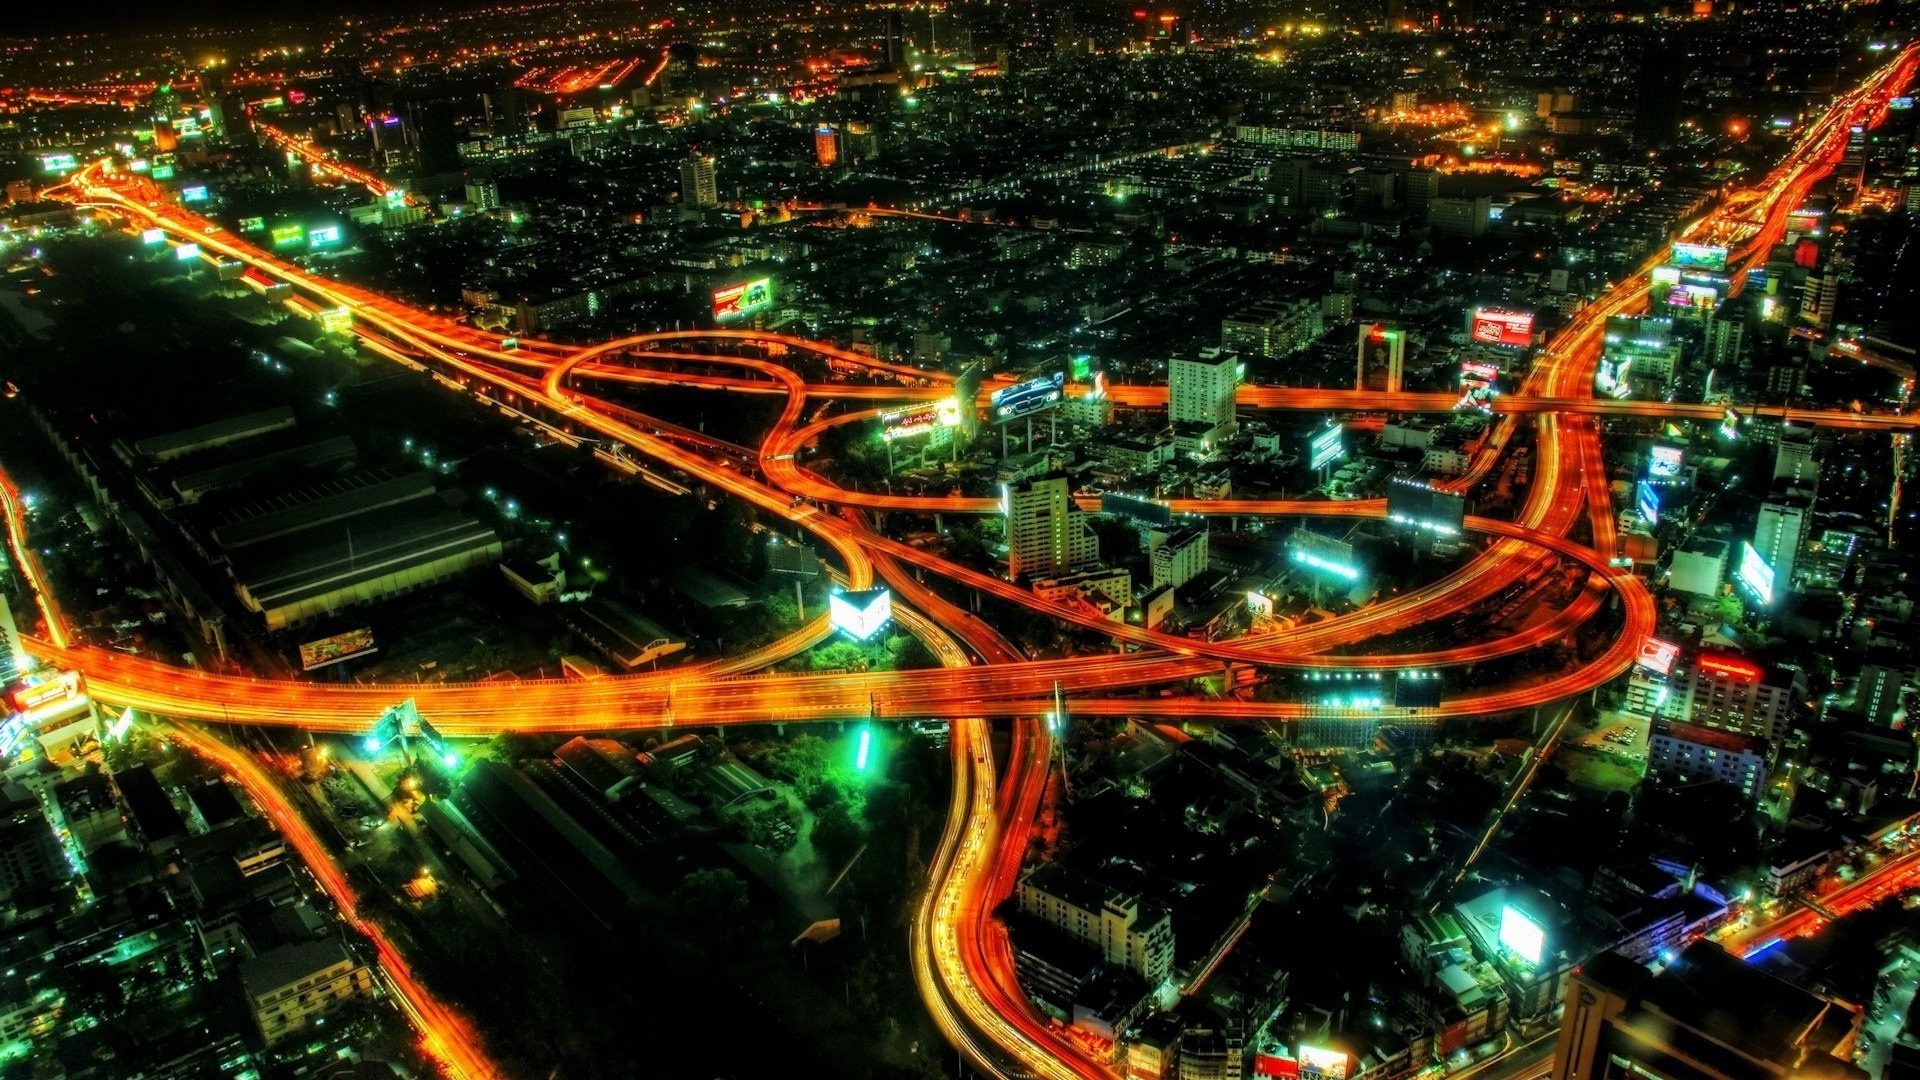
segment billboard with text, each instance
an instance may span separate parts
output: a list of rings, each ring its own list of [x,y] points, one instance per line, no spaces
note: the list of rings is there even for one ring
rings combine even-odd
[[[1530,312],[1485,308],[1476,308],[1472,315],[1471,337],[1474,342],[1522,348],[1532,346],[1534,315]]]

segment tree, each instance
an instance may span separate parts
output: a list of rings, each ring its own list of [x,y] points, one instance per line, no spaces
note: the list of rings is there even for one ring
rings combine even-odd
[[[727,868],[705,868],[692,871],[683,879],[675,894],[679,917],[691,927],[715,931],[732,931],[737,929],[748,908],[748,895],[746,883],[737,873]]]

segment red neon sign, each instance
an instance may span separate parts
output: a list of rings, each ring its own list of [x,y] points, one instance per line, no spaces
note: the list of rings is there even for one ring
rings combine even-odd
[[[1765,672],[1761,667],[1743,658],[1719,655],[1701,655],[1696,660],[1696,669],[1712,678],[1724,678],[1749,683],[1759,681]]]

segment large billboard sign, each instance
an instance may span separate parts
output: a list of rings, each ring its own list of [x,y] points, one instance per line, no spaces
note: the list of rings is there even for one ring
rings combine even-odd
[[[712,293],[712,309],[714,317],[720,321],[747,314],[769,306],[773,299],[773,289],[771,279],[763,278],[721,288]]]
[[[1290,535],[1286,545],[1291,561],[1306,567],[1331,574],[1350,582],[1359,582],[1363,572],[1354,562],[1352,544],[1303,528],[1296,528]]]
[[[1512,906],[1503,906],[1497,940],[1500,944],[1530,965],[1538,965],[1544,950],[1545,932],[1540,925]]]
[[[318,310],[316,316],[323,333],[331,334],[352,332],[353,318],[351,309],[345,306]]]
[[[197,243],[182,243],[174,249],[175,258],[179,261],[186,262],[199,258],[203,252]]]
[[[1737,439],[1741,418],[1737,410],[1730,406],[1724,410],[1719,430],[1722,437],[1729,439]]]
[[[1350,1068],[1350,1057],[1345,1052],[1327,1049],[1303,1043],[1298,1048],[1298,1075],[1301,1080],[1347,1080]]]
[[[1639,480],[1636,485],[1636,511],[1641,520],[1648,526],[1658,525],[1660,514],[1660,502],[1659,489],[1647,480]]]
[[[1309,468],[1320,469],[1346,456],[1343,425],[1336,425],[1313,434],[1309,444]]]
[[[1643,641],[1636,662],[1636,666],[1663,676],[1670,674],[1679,653],[1679,646],[1657,638],[1649,637]]]
[[[844,632],[857,641],[868,641],[891,617],[891,604],[890,591],[885,588],[872,589],[831,594],[829,598],[829,616],[832,627]]]
[[[1674,243],[1671,248],[1670,265],[1683,268],[1692,267],[1719,272],[1726,270],[1729,249],[1723,246],[1686,243]]]
[[[1741,547],[1741,556],[1734,576],[1747,590],[1761,606],[1771,606],[1775,596],[1775,570],[1749,542],[1743,541]]]
[[[1665,298],[1665,302],[1670,308],[1681,309],[1703,315],[1712,313],[1719,299],[1719,292],[1711,287],[1684,283],[1674,287]]]
[[[51,677],[32,676],[7,685],[0,696],[9,712],[24,714],[51,704],[80,696],[78,673],[64,672]]]
[[[1740,656],[1720,653],[1701,653],[1694,662],[1695,669],[1710,678],[1723,679],[1748,683],[1758,682],[1764,675],[1764,670],[1758,665]]]
[[[1389,482],[1387,490],[1387,516],[1390,521],[1447,536],[1457,536],[1463,531],[1465,502],[1463,496],[1439,490],[1418,480],[1396,477]]]
[[[1534,315],[1530,312],[1483,308],[1476,308],[1472,316],[1471,337],[1474,342],[1522,348],[1530,347],[1533,342]]]
[[[1656,479],[1669,479],[1678,476],[1682,471],[1685,453],[1684,447],[1664,442],[1656,442],[1651,448],[1649,460],[1649,476]]]
[[[371,628],[358,628],[315,641],[301,644],[298,649],[303,671],[311,671],[350,659],[373,654],[378,651]]]
[[[879,417],[882,438],[887,441],[927,434],[941,425],[939,404],[930,402],[881,413]],[[958,422],[956,409],[954,415],[954,424]]]
[[[1055,407],[1064,399],[1065,371],[1056,371],[1028,379],[1022,382],[994,391],[990,398],[991,415],[995,421],[1003,422]]]

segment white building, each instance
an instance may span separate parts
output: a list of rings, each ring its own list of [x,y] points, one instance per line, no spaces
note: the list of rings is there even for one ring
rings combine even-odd
[[[1156,529],[1148,533],[1149,554],[1152,570],[1152,588],[1170,586],[1178,588],[1209,568],[1208,533],[1203,527],[1189,527],[1169,532]]]
[[[1647,762],[1649,775],[1679,783],[1707,779],[1733,787],[1749,798],[1755,798],[1764,788],[1766,777],[1766,742],[1758,737],[1681,722],[1657,722],[1651,730]]]
[[[1727,573],[1727,541],[1709,538],[1696,538],[1674,553],[1671,564],[1668,584],[1671,589],[1699,596],[1711,597],[1719,595]]]
[[[1660,709],[1660,718],[1773,739],[1783,736],[1792,717],[1793,702],[1807,694],[1804,675],[1796,669],[1780,668],[1768,670],[1740,657],[1704,654],[1676,666],[1669,679],[1669,692]]]
[[[1227,427],[1230,435],[1235,419],[1235,397],[1238,381],[1239,357],[1235,354],[1217,349],[1205,349],[1194,359],[1176,358],[1169,361],[1169,421],[1176,425],[1187,423],[1203,424],[1211,428]]]
[[[717,181],[714,157],[709,156],[695,156],[682,163],[680,173],[680,201],[685,205],[703,209],[716,207],[718,203]]]
[[[1033,479],[1004,488],[1005,523],[1009,575],[1015,578],[1056,578],[1091,568],[1099,562],[1098,540],[1087,519],[1074,502],[1067,476],[1058,474]]]
[[[1792,494],[1777,494],[1762,503],[1756,524],[1753,547],[1773,570],[1773,595],[1776,599],[1787,595],[1791,590],[1796,563],[1805,546],[1813,518],[1812,499]]]
[[[1066,932],[1070,936],[1097,949],[1108,964],[1135,972],[1151,987],[1159,987],[1170,975],[1174,951],[1171,921],[1167,911],[1144,904],[1137,895],[1125,894],[1057,864],[1043,864],[1024,875],[1017,893],[1018,908]]]

